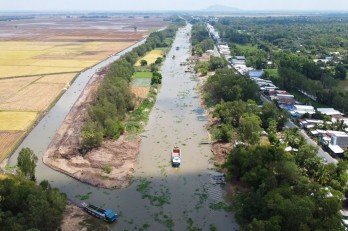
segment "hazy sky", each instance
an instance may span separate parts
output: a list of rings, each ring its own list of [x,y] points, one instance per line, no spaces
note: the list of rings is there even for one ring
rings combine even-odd
[[[211,5],[220,4],[246,10],[315,10],[335,10],[348,11],[348,0],[0,0],[0,11],[9,11],[36,10],[40,11],[45,10],[92,10],[101,11],[105,10],[112,11],[126,11],[131,10],[138,11],[142,10],[146,11],[151,10],[198,10],[206,8]]]

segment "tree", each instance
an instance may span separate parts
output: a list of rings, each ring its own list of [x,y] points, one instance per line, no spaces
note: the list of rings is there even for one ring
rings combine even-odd
[[[96,122],[94,122],[90,121],[86,123],[81,133],[82,143],[82,153],[84,154],[88,151],[94,148],[100,147],[101,144],[103,139],[103,131],[100,127]]]
[[[222,68],[226,66],[226,64],[224,59],[220,57],[210,56],[209,65],[210,67],[208,68],[212,71],[213,71],[217,69]]]
[[[216,138],[221,140],[223,142],[229,142],[232,136],[233,130],[231,126],[232,125],[225,124],[221,124],[221,129],[220,129]]]
[[[249,113],[245,113],[240,119],[239,125],[239,129],[242,140],[247,142],[250,144],[256,144],[259,142],[260,138],[260,133],[262,130],[260,124],[261,124],[261,120],[260,119],[257,115]]]
[[[159,64],[162,63],[163,59],[162,57],[158,57],[155,62],[155,64]]]
[[[346,69],[343,65],[339,64],[340,65],[337,65],[335,69],[335,73],[334,77],[338,79],[345,80],[347,75],[347,71]]]
[[[38,160],[37,156],[34,153],[30,148],[22,148],[22,149],[19,153],[17,160],[18,171],[19,175],[21,175],[33,181],[36,181],[35,172],[36,164]]]
[[[140,62],[141,66],[146,66],[147,65],[147,61],[145,60],[141,60]]]

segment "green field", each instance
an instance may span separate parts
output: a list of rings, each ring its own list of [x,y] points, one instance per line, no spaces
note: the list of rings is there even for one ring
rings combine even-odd
[[[135,78],[152,78],[152,72],[135,72],[133,76]]]
[[[279,78],[279,76],[278,69],[266,69],[264,70],[267,76],[269,77],[273,77],[277,79]]]
[[[250,44],[242,45],[235,43],[234,43],[238,49],[240,49],[243,53],[247,53],[251,52],[258,51],[258,48],[254,46],[253,46]]]

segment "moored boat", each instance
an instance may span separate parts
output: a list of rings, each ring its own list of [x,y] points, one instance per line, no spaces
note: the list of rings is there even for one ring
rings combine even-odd
[[[176,147],[175,147],[172,149],[171,156],[172,167],[179,167],[181,163],[181,152],[180,148]]]
[[[113,210],[106,210],[104,209],[91,204],[88,204],[84,202],[82,202],[82,205],[83,209],[94,216],[103,220],[111,223],[117,220],[117,214],[112,211]]]

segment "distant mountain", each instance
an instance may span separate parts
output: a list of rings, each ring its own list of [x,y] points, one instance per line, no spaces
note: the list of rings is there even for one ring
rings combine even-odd
[[[202,10],[202,11],[217,12],[225,12],[236,11],[240,10],[240,9],[232,7],[230,7],[222,5],[212,5],[207,8]]]

